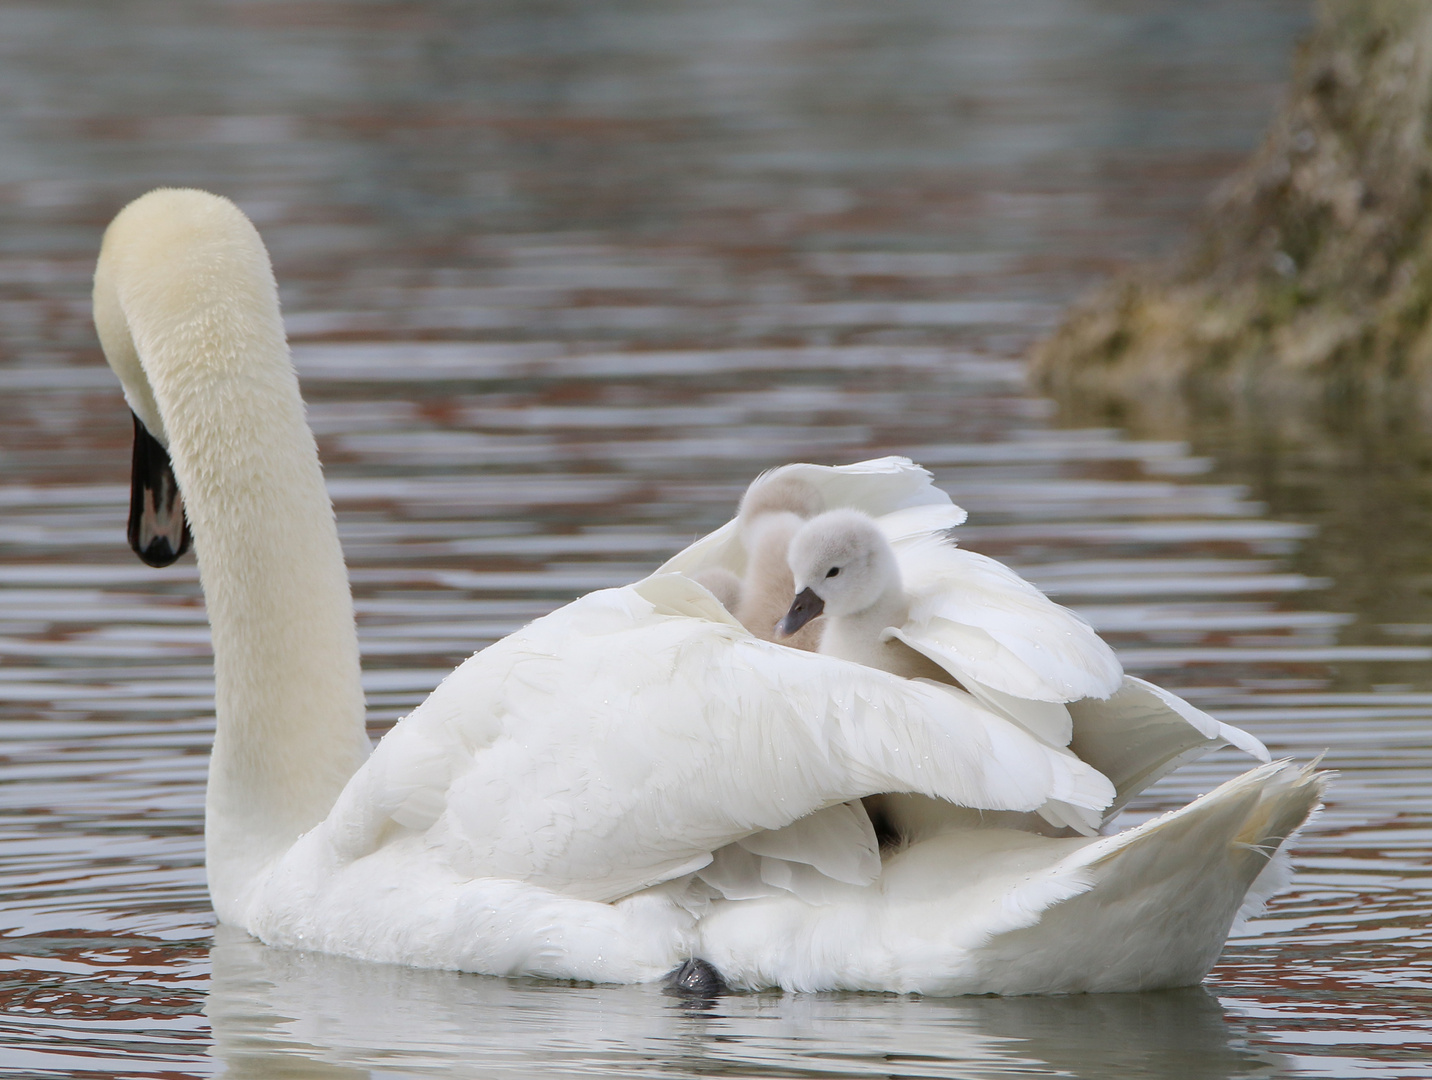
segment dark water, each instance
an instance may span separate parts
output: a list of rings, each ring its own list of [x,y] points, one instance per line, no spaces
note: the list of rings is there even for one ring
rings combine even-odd
[[[0,1049],[0,1074],[45,1077],[547,1075],[1244,1077],[1417,1077],[1432,1069],[1432,818],[1427,791],[1432,741],[1432,454],[1416,429],[1278,434],[1212,421],[1130,433],[1072,418],[1025,390],[1019,355],[1071,298],[1119,262],[1175,249],[1205,192],[1257,141],[1306,13],[1296,2],[658,3],[94,2],[0,5]],[[202,790],[212,693],[207,627],[192,561],[154,573],[123,546],[129,422],[88,325],[88,279],[101,228],[122,203],[158,183],[203,185],[234,197],[257,221],[274,254],[297,358],[353,573],[374,734],[414,705],[459,658],[579,593],[640,577],[688,540],[723,521],[756,471],[789,460],[846,461],[896,451],[920,460],[971,514],[965,544],[1009,561],[1105,630],[1127,664],[1300,759],[1323,752],[1341,775],[1328,808],[1299,842],[1296,884],[1228,950],[1204,988],[1166,994],[939,1001],[875,995],[748,995],[689,1009],[649,988],[572,987],[404,970],[270,950],[215,928],[202,883]],[[1219,756],[1165,781],[1130,818],[1178,805],[1242,766]]]

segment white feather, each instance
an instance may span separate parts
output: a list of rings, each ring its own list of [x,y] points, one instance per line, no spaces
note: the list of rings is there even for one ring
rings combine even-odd
[[[1112,651],[1079,615],[1049,600],[1038,589],[995,560],[954,546],[933,535],[896,540],[894,546],[911,608],[901,639],[964,679],[972,679],[1002,693],[1035,701],[1066,702],[1089,697],[1106,698],[1118,688],[1122,669]]]

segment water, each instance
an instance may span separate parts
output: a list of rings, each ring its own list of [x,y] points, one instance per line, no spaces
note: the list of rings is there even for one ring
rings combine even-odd
[[[0,1074],[35,1077],[616,1075],[1078,1077],[1421,1076],[1432,1053],[1432,831],[1426,789],[1432,758],[1432,599],[1426,523],[1432,454],[1415,429],[1267,431],[1214,418],[1129,433],[1065,412],[1025,390],[1019,354],[1071,298],[1115,264],[1175,249],[1205,191],[1256,142],[1306,14],[1296,2],[742,3],[113,3],[75,1],[0,7],[0,656]],[[580,593],[637,577],[722,520],[756,471],[792,459],[842,462],[894,451],[922,460],[971,515],[964,543],[1008,561],[1095,621],[1128,665],[1303,760],[1322,752],[1341,775],[1326,811],[1299,840],[1297,882],[1228,950],[1204,987],[1175,993],[1016,1000],[757,994],[692,1008],[645,987],[571,987],[397,969],[272,951],[214,925],[202,882],[202,788],[212,689],[207,629],[192,560],[155,573],[124,547],[129,421],[88,326],[87,282],[102,225],[128,198],[158,183],[201,184],[237,198],[273,250],[295,352],[352,568],[374,735],[408,710],[465,654]],[[1182,803],[1242,767],[1221,755],[1166,780],[1130,812],[1130,821]]]

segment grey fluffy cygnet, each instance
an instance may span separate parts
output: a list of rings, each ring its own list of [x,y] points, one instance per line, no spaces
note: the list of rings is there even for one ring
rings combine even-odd
[[[950,682],[948,673],[898,640],[881,640],[886,627],[902,627],[909,618],[909,606],[894,551],[877,525],[868,515],[850,508],[825,512],[804,523],[789,542],[788,561],[796,596],[778,629],[781,634],[796,634],[814,618],[824,615],[825,626],[819,652],[908,677],[928,677]]]
[[[740,577],[725,567],[716,566],[706,568],[692,575],[693,579],[707,589],[732,615],[736,612],[740,603],[742,590],[742,581]]]
[[[777,634],[777,625],[790,607],[796,593],[788,558],[789,543],[808,518],[818,515],[825,505],[819,493],[808,482],[780,475],[759,478],[747,489],[738,512],[738,522],[748,559],[737,606],[730,610],[754,636],[808,651],[819,649],[824,620],[811,620],[797,632],[782,636]]]

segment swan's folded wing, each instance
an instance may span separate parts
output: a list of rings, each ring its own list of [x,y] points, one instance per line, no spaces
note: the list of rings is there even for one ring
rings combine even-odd
[[[928,535],[894,543],[911,610],[906,626],[892,629],[892,634],[943,667],[963,683],[973,681],[1013,698],[1056,703],[1111,696],[1121,686],[1122,667],[1111,649],[1078,614],[1050,600],[1034,586],[997,561]]]
[[[826,509],[855,508],[877,518],[894,512],[917,507],[944,507],[953,510],[958,518],[953,524],[963,521],[964,511],[954,507],[947,493],[935,486],[928,470],[903,457],[891,456],[842,466],[824,466],[808,464],[790,464],[771,471],[770,477],[789,477],[805,481],[821,494]]]
[[[855,800],[822,809],[778,830],[758,832],[716,850],[710,864],[698,871],[698,877],[728,900],[793,893],[809,903],[824,903],[841,893],[840,884],[869,885],[879,877],[882,867],[878,840],[863,804]]]
[[[1106,820],[1119,811],[1130,798],[1180,766],[1229,744],[1266,763],[1271,759],[1266,747],[1254,736],[1234,726],[1220,722],[1177,695],[1136,677],[1125,676],[1119,691],[1106,700],[1087,699],[1068,706],[1073,722],[1072,750],[1110,779],[1118,792],[1114,801],[1105,811]]]
[[[804,863],[830,879],[853,884],[868,884],[880,875],[879,841],[860,801],[838,804],[802,818],[779,830],[757,832],[737,842],[740,847],[758,856]]]
[[[382,741],[325,823],[340,859],[358,858],[378,845],[399,840],[438,848],[458,876],[513,878],[589,899],[612,899],[704,866],[715,849],[761,830],[776,830],[825,807],[876,792],[910,791],[978,808],[1031,810],[1054,798],[1092,810],[1106,806],[1114,790],[1105,778],[1072,756],[1046,746],[959,691],[756,640],[727,622],[691,614],[713,601],[699,586],[675,575],[587,596],[472,657]]]
[[[948,532],[964,523],[968,516],[966,510],[952,503],[946,504],[927,504],[895,510],[875,518],[875,522],[891,545],[904,541],[929,538],[943,539]]]
[[[825,466],[801,463],[782,466],[767,473],[762,478],[790,477],[806,482],[820,494],[826,509],[847,507],[861,510],[875,518],[898,513],[902,519],[895,535],[925,534],[952,528],[965,521],[966,511],[952,504],[948,495],[933,485],[930,473],[907,458],[890,456],[842,466]],[[689,575],[707,567],[719,565],[738,573],[744,571],[744,558],[736,520],[692,543],[661,566],[657,574],[680,573]]]

